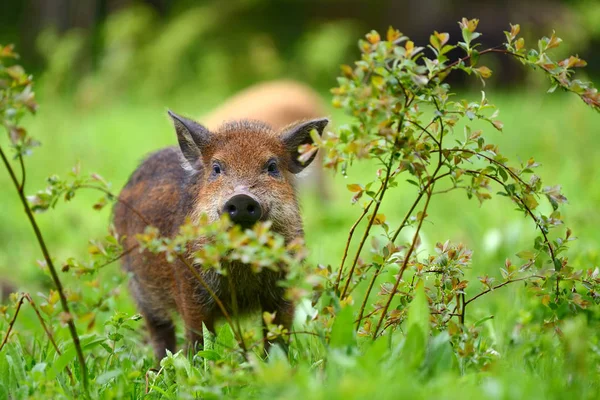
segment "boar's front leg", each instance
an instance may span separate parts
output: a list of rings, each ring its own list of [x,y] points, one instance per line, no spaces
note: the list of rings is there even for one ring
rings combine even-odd
[[[275,317],[272,323],[276,326],[282,325],[289,333],[292,326],[294,315],[294,306],[290,301],[281,300],[275,304],[263,304],[263,312],[275,313]],[[274,341],[267,340],[268,328],[263,318],[263,326],[264,348],[265,353],[268,354],[273,343],[279,344],[286,353],[288,350],[288,343],[283,337],[279,336]]]
[[[202,305],[191,302],[184,305],[182,316],[185,323],[186,335],[186,352],[188,355],[192,355],[204,347],[203,323],[209,331],[214,334],[214,316],[207,312],[207,310],[203,309]]]
[[[162,360],[166,355],[166,349],[173,353],[175,352],[176,344],[175,330],[174,325],[171,319],[158,318],[155,316],[146,314],[146,324],[150,333],[151,339],[157,360]]]
[[[155,295],[157,291],[148,290],[148,287],[140,282],[134,277],[130,282],[130,289],[138,305],[138,309],[144,318],[146,323],[157,360],[163,359],[166,355],[166,349],[173,353],[175,352],[176,344],[175,328],[172,320],[169,311],[160,306],[162,303],[160,298]]]

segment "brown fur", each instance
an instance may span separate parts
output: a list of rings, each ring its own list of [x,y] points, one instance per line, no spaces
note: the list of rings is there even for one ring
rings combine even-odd
[[[215,110],[200,119],[209,129],[214,130],[227,121],[245,119],[263,121],[275,129],[279,130],[297,121],[324,117],[327,113],[320,95],[309,87],[301,83],[289,80],[277,80],[258,83],[243,90],[229,99]],[[321,201],[325,202],[331,197],[326,176],[323,169],[322,153],[317,154],[317,161],[307,168],[305,178],[301,179],[301,185],[305,182],[312,186]]]
[[[249,193],[258,200],[264,212],[264,218],[273,221],[273,230],[281,234],[289,241],[302,235],[302,223],[296,198],[293,173],[301,169],[293,158],[298,145],[310,139],[309,128],[317,128],[320,134],[328,121],[322,120],[303,123],[278,131],[266,124],[244,120],[224,124],[214,132],[173,114],[181,148],[167,148],[150,155],[133,174],[123,190],[113,212],[116,230],[124,239],[124,249],[136,246],[135,235],[144,231],[148,224],[158,228],[162,236],[173,237],[188,216],[197,222],[200,215],[205,214],[212,220],[217,219],[226,201],[236,193]],[[123,257],[124,268],[132,274],[130,288],[140,311],[145,317],[157,357],[162,359],[166,350],[175,351],[175,335],[171,315],[173,311],[179,312],[185,323],[188,344],[202,343],[202,323],[211,331],[215,322],[222,314],[215,301],[180,260],[168,264],[163,255],[134,251]],[[290,328],[295,307],[284,299],[283,289],[277,285],[284,273],[269,271],[254,274],[243,264],[228,265],[231,280],[211,269],[198,268],[199,273],[224,304],[231,315],[234,309],[232,290],[234,290],[238,310],[241,314],[259,310],[276,312],[275,323]],[[265,164],[276,159],[280,174],[276,176],[265,172]],[[223,168],[222,173],[215,177],[212,167],[217,160]],[[195,136],[184,136],[194,130],[200,132]],[[198,238],[197,246],[202,246],[202,238]],[[134,208],[144,219],[130,209]]]

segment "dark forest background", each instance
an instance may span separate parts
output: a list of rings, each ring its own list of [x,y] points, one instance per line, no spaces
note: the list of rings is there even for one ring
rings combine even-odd
[[[162,95],[178,90],[192,82],[217,88],[220,93],[228,94],[255,81],[283,77],[300,79],[324,90],[335,85],[339,64],[354,60],[357,54],[356,39],[371,29],[382,31],[392,24],[417,43],[427,43],[432,30],[449,32],[456,40],[460,33],[456,22],[463,16],[479,18],[484,47],[498,45],[504,40],[503,31],[512,23],[520,23],[527,41],[549,34],[555,29],[568,45],[559,49],[566,54],[578,54],[589,62],[588,74],[599,75],[600,55],[593,51],[600,43],[600,2],[589,0],[467,1],[421,0],[167,0],[5,0],[0,3],[0,43],[15,43],[22,57],[22,62],[29,71],[44,72],[42,92],[74,92],[78,101],[93,103],[111,94],[136,93]],[[495,73],[516,80],[526,79],[526,72],[519,64],[505,58],[488,61]]]

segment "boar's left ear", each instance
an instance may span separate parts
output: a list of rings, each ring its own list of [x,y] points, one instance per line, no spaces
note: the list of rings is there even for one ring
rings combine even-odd
[[[178,115],[169,110],[168,113],[173,120],[181,152],[192,168],[196,166],[204,148],[209,144],[210,136],[208,129],[194,121]]]
[[[321,119],[318,119],[306,121],[293,126],[284,131],[281,137],[291,157],[289,169],[291,172],[295,174],[300,172],[313,161],[316,155],[316,151],[307,161],[301,162],[298,158],[300,155],[299,150],[299,146],[313,143],[310,133],[314,128],[320,136],[321,136],[326,125],[328,124],[329,120],[325,118]]]

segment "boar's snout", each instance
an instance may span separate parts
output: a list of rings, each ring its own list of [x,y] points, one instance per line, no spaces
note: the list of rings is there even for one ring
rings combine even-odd
[[[243,228],[249,228],[263,216],[263,211],[261,206],[258,201],[249,195],[245,194],[236,194],[229,199],[224,205],[223,212],[228,214],[232,222],[233,222],[239,225]]]

